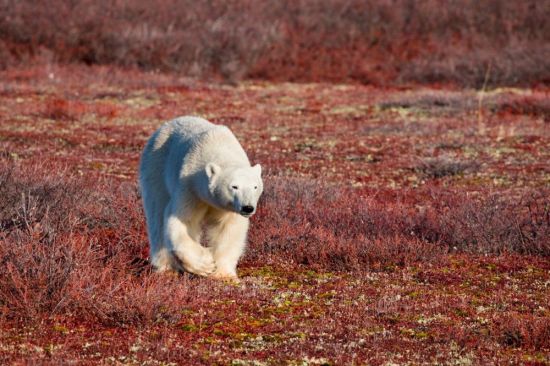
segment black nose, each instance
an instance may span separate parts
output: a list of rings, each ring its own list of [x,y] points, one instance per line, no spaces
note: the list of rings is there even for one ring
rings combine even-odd
[[[253,213],[254,211],[254,207],[252,206],[243,206],[241,210],[243,213],[248,214]]]

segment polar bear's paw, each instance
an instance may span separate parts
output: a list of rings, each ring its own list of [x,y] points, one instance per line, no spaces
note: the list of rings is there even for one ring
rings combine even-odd
[[[236,283],[239,283],[240,281],[236,274],[237,273],[225,271],[219,268],[208,277],[215,279]]]
[[[174,259],[170,252],[165,249],[161,249],[155,253],[151,257],[151,262],[156,272],[160,273],[165,272],[170,272],[177,273],[177,265],[174,261]]]
[[[177,258],[181,261],[181,264],[185,271],[201,276],[205,277],[210,275],[216,271],[216,264],[211,252],[207,248],[199,247],[195,249],[197,250],[190,251],[183,254],[178,252],[174,253]]]

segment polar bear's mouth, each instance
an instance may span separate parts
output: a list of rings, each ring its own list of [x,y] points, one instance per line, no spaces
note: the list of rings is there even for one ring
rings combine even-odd
[[[238,211],[238,215],[239,214],[244,217],[248,218],[252,216],[256,212],[252,211],[254,212],[244,212],[241,210],[242,211]]]

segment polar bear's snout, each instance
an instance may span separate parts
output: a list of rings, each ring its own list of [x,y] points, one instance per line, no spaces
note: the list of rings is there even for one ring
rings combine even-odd
[[[241,214],[243,214],[245,216],[249,216],[253,214],[255,210],[254,206],[248,205],[244,205],[246,206],[242,206],[241,210]]]
[[[231,193],[233,194],[233,200],[232,205],[233,211],[245,217],[249,217],[253,215],[256,211],[256,207],[258,202],[258,197],[255,190],[248,189],[247,187],[240,187],[237,189],[233,189]]]

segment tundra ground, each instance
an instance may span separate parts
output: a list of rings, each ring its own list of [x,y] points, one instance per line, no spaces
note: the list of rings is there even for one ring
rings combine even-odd
[[[0,263],[0,362],[20,364],[46,363],[292,365],[349,364],[517,364],[542,365],[550,363],[550,163],[550,101],[548,88],[482,90],[420,87],[382,88],[352,85],[244,82],[235,86],[208,84],[173,76],[96,67],[15,68],[0,73]],[[187,276],[152,273],[148,264],[147,241],[136,177],[139,155],[147,138],[161,123],[176,116],[192,114],[232,128],[253,162],[260,162],[266,171],[266,188],[258,213],[252,220],[248,251],[239,267],[240,285]]]

